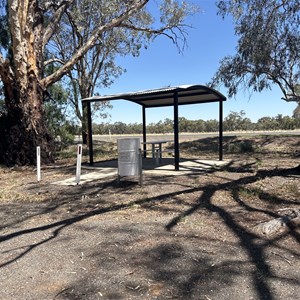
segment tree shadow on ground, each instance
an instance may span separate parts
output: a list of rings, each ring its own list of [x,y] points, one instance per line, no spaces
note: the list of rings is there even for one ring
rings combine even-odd
[[[237,216],[234,212],[222,205],[218,205],[213,199],[218,191],[225,190],[230,193],[236,204],[249,213],[258,211],[266,217],[275,217],[280,216],[270,209],[257,209],[244,202],[238,192],[240,187],[268,177],[278,176],[280,174],[290,175],[289,171],[277,169],[270,171],[260,171],[242,178],[218,183],[203,184],[202,186],[187,184],[178,178],[170,177],[158,182],[154,179],[154,187],[162,190],[160,194],[153,196],[142,188],[129,182],[124,182],[119,186],[115,180],[90,184],[83,187],[76,187],[72,190],[66,190],[60,199],[50,201],[39,210],[35,211],[21,222],[42,215],[60,213],[57,220],[49,220],[45,224],[42,220],[40,225],[19,229],[16,224],[0,237],[0,243],[4,243],[24,236],[48,232],[45,238],[34,241],[30,241],[14,255],[1,262],[0,268],[4,268],[23,258],[34,250],[57,239],[67,229],[93,217],[129,210],[136,206],[153,212],[158,211],[165,213],[172,212],[173,216],[161,231],[155,236],[158,240],[167,234],[171,234],[180,224],[183,220],[193,215],[206,212],[215,216],[238,241],[239,246],[246,255],[251,264],[251,278],[257,299],[276,299],[270,284],[271,280],[288,280],[288,278],[278,277],[267,259],[267,253],[270,246],[277,247],[276,243],[287,236],[291,236],[296,243],[300,244],[300,235],[297,229],[290,227],[289,231],[279,236],[267,239],[262,237],[243,225],[237,220]],[[203,296],[209,294],[212,289],[223,289],[234,282],[235,278],[245,271],[241,267],[242,261],[235,259],[223,260],[216,269],[212,264],[210,255],[196,255],[189,250],[189,258],[194,258],[193,263],[185,257],[184,240],[178,242],[179,237],[173,234],[173,241],[153,246],[149,245],[147,249],[130,257],[133,261],[127,263],[145,268],[146,276],[151,283],[147,286],[140,286],[136,276],[134,280],[124,279],[124,282],[118,281],[119,286],[115,292],[107,294],[109,299],[124,299],[124,289],[137,299],[142,295],[169,297],[176,297],[180,299],[196,299],[200,290]],[[74,299],[80,296],[86,299],[95,295],[96,286],[91,281],[90,275],[86,275],[73,285],[56,295],[59,299]],[[147,237],[141,237],[138,230],[132,231],[125,229],[121,232],[119,227],[118,232],[125,233],[132,237],[137,236],[137,240],[132,238],[132,242],[147,242]],[[117,247],[113,247],[109,254],[113,257],[130,253],[129,249],[121,250]],[[166,180],[179,186],[179,190],[163,192]],[[272,195],[272,202],[291,204],[289,201]],[[117,195],[115,199],[106,201],[104,196],[113,192]],[[271,200],[266,192],[260,199],[262,203]],[[291,249],[284,248],[285,251],[299,257],[299,253],[295,252]],[[196,201],[189,201],[189,196],[200,194]],[[177,198],[179,193],[187,198],[181,201]],[[294,279],[292,285],[300,285],[299,280]],[[98,250],[94,250],[94,255],[100,255]],[[172,204],[176,205],[179,209],[171,208]],[[147,185],[152,185],[150,176]],[[214,243],[215,239],[211,238],[210,245]],[[131,200],[132,195],[139,196]],[[109,242],[105,247],[112,247]],[[300,204],[293,202],[294,207]],[[164,289],[164,294],[158,290]],[[168,202],[167,206],[162,206]],[[156,290],[151,290],[155,286]]]
[[[258,299],[274,299],[271,288],[268,281],[275,277],[267,261],[265,252],[267,247],[274,243],[272,239],[263,241],[260,236],[247,230],[235,221],[234,215],[222,207],[212,203],[211,199],[216,192],[221,189],[230,189],[233,197],[240,206],[247,209],[247,211],[258,211],[258,209],[252,208],[244,203],[238,194],[237,189],[241,184],[253,183],[258,179],[271,176],[276,176],[283,173],[289,176],[289,170],[278,170],[276,171],[262,171],[257,173],[256,175],[243,178],[241,182],[239,180],[226,184],[206,186],[202,194],[197,203],[190,208],[174,218],[166,225],[166,230],[172,230],[178,223],[181,219],[190,215],[202,208],[212,212],[217,213],[227,227],[239,239],[241,247],[246,251],[250,260],[254,263],[255,267],[252,276],[257,293]],[[296,242],[300,244],[300,234],[293,228],[291,226],[289,234],[294,238]],[[272,202],[276,202],[295,205],[296,203],[277,198],[272,195]],[[260,209],[259,211],[272,217],[281,217],[273,211],[264,210]],[[263,201],[270,201],[270,196],[265,193],[263,198],[260,199]],[[263,243],[257,243],[260,239]],[[300,207],[300,202],[296,204]],[[295,253],[293,254],[300,255]]]

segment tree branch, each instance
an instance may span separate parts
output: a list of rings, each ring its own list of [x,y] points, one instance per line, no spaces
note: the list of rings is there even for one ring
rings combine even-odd
[[[45,88],[51,84],[57,81],[62,77],[69,71],[71,70],[74,65],[78,62],[80,58],[84,56],[88,51],[88,50],[92,48],[96,42],[100,34],[105,31],[119,26],[122,22],[135,13],[143,7],[144,7],[149,0],[139,0],[134,4],[126,11],[117,17],[111,20],[110,22],[95,29],[86,43],[81,47],[77,51],[67,63],[55,72],[42,80],[41,83]]]
[[[45,30],[44,36],[43,39],[43,50],[44,48],[52,36],[56,29],[64,13],[69,6],[73,1],[74,0],[70,0],[68,1],[62,1],[60,5],[55,12],[50,21],[49,24]]]
[[[300,104],[300,96],[298,96],[294,94],[287,94],[286,96],[281,98],[283,100],[287,102],[296,102]]]
[[[63,65],[66,64],[64,63],[66,62],[61,59],[57,58],[53,58],[51,59],[50,59],[44,62],[44,66],[48,66],[46,65],[50,64],[54,62],[57,62]]]
[[[163,27],[159,29],[155,29],[147,28],[137,27],[131,24],[127,23],[121,23],[118,27],[126,28],[129,29],[137,31],[144,32],[156,35],[163,35],[172,40],[173,43],[178,46],[177,39],[178,41],[178,37],[176,33],[174,32],[174,28],[177,29],[181,33],[184,38],[184,45],[186,44],[186,40],[184,36],[183,31],[181,27],[188,27],[188,25],[178,25],[175,27],[169,26]],[[168,31],[168,30],[172,32],[172,36],[171,34],[168,34],[164,31]]]
[[[83,43],[83,40],[82,35],[81,35],[77,25],[73,18],[71,14],[67,12],[67,16],[73,29],[76,31],[74,32],[73,30],[73,33],[77,36],[79,44],[80,45],[84,44]]]

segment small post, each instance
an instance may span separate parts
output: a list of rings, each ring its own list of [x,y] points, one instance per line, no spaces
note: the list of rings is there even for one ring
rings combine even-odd
[[[41,158],[40,151],[40,146],[37,146],[36,149],[36,153],[37,169],[37,181],[39,182],[41,179],[41,161],[40,156]]]
[[[174,95],[174,104],[173,102],[174,110],[174,146],[175,164],[175,171],[179,171],[179,161],[180,159],[179,154],[180,156],[179,149],[179,129],[178,110],[178,92],[175,92]]]
[[[219,102],[219,160],[222,161],[223,159],[223,103],[221,99]]]
[[[78,185],[80,181],[81,170],[81,166],[82,150],[82,144],[78,144],[77,151],[77,159],[76,172],[76,176],[75,181],[77,185]]]
[[[146,153],[147,148],[146,141],[147,141],[146,134],[146,108],[143,104],[142,116],[143,122],[143,154],[145,159],[147,156],[147,151]]]
[[[142,163],[142,151],[143,150],[139,149],[139,182],[140,186],[143,186],[143,178]]]
[[[160,153],[159,148],[155,148],[155,166],[159,166],[160,161],[160,157],[161,151]]]
[[[87,108],[88,126],[88,141],[89,155],[90,165],[93,165],[93,139],[92,134],[93,136],[92,129],[92,124],[91,107],[91,103],[89,100],[87,103]]]

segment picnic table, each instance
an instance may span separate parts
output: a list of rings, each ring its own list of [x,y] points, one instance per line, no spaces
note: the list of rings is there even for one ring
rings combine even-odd
[[[162,149],[162,145],[169,142],[173,142],[170,140],[156,140],[152,141],[142,142],[142,144],[147,145],[151,145],[151,148],[152,158],[154,161],[156,165],[158,165],[161,158],[162,158],[162,153],[165,151]]]

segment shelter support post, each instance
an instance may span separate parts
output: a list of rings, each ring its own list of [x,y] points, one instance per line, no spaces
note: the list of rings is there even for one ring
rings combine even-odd
[[[219,102],[219,160],[222,161],[223,159],[223,102],[221,99]]]
[[[174,94],[174,146],[175,164],[175,171],[178,171],[179,169],[179,131],[178,112],[178,94],[176,91]]]
[[[87,109],[88,127],[88,141],[89,155],[89,159],[90,165],[93,165],[93,146],[92,129],[92,125],[91,108],[91,102],[89,101],[87,101]]]
[[[142,113],[143,130],[143,155],[145,159],[146,157],[146,143],[145,145],[146,141],[146,108],[147,107],[143,106]]]

